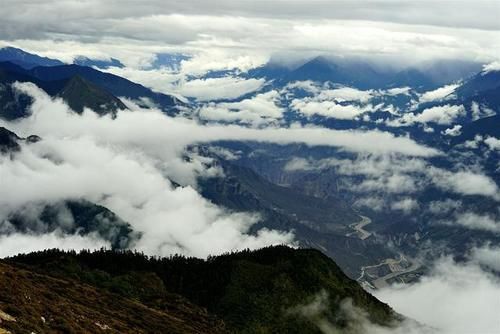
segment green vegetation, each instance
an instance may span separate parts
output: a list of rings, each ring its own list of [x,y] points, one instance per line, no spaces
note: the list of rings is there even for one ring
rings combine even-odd
[[[155,309],[138,302],[113,293],[84,284],[72,279],[56,278],[21,268],[17,265],[8,264],[0,262],[0,333],[82,333],[173,333],[177,334],[190,333],[226,333],[223,322],[180,296],[168,295],[164,297],[164,307]]]
[[[320,330],[307,319],[290,312],[293,308],[309,303],[320,293],[327,293],[329,306],[321,316],[340,328],[348,326],[349,319],[344,318],[339,310],[339,303],[350,298],[355,305],[366,311],[371,322],[388,326],[398,317],[392,310],[365,291],[354,281],[348,278],[332,260],[318,251],[309,249],[292,249],[283,245],[254,251],[246,251],[211,257],[206,260],[176,256],[168,258],[151,258],[139,253],[128,251],[119,252],[106,250],[78,253],[53,250],[17,256],[7,261],[54,276],[68,278],[116,293],[124,297],[134,299],[155,309],[165,309],[165,300],[171,300],[172,294],[180,295],[223,319],[227,327],[232,331],[240,333],[316,333]]]

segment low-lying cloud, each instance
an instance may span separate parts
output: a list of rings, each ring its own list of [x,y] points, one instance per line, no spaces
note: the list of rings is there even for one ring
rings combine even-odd
[[[296,143],[332,146],[351,151],[371,151],[382,154],[393,151],[409,155],[432,156],[440,152],[418,144],[410,139],[382,132],[336,131],[313,127],[267,128],[255,129],[231,125],[202,125],[193,120],[169,117],[154,109],[143,110],[130,104],[132,111],[119,112],[116,117],[101,117],[87,109],[82,115],[74,114],[62,100],[51,98],[32,84],[16,84],[15,88],[33,96],[32,115],[15,122],[1,121],[3,125],[23,136],[34,134],[42,136],[42,141],[27,145],[12,159],[3,155],[0,161],[5,181],[2,186],[1,207],[2,220],[16,210],[31,203],[55,203],[70,199],[84,199],[107,207],[132,226],[133,230],[141,234],[134,247],[149,254],[168,255],[176,252],[196,256],[204,256],[234,249],[263,247],[270,244],[294,242],[292,231],[274,231],[263,229],[252,235],[247,232],[260,218],[252,213],[236,213],[217,207],[200,196],[196,190],[196,178],[219,175],[223,172],[211,164],[211,159],[197,154],[195,150],[187,150],[193,145],[221,140],[245,140],[283,144]],[[170,180],[180,183],[180,187],[174,186]]]
[[[458,264],[449,258],[443,258],[435,263],[430,275],[421,278],[420,282],[409,285],[396,285],[380,290],[373,291],[376,297],[383,301],[388,303],[402,314],[430,327],[435,328],[438,334],[481,333],[497,333],[500,329],[500,324],[498,320],[498,310],[500,306],[500,281],[498,277],[483,269],[473,261]],[[500,254],[496,252],[497,259]]]

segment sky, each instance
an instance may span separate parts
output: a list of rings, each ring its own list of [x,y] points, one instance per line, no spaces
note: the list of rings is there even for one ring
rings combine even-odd
[[[70,62],[73,57],[81,54],[99,58],[114,57],[135,68],[147,66],[157,52],[183,52],[200,56],[200,62],[192,64],[198,71],[209,63],[214,67],[230,63],[239,68],[247,68],[266,62],[272,55],[280,55],[282,61],[320,54],[331,54],[342,57],[359,56],[387,62],[402,64],[427,61],[438,58],[464,59],[485,62],[497,60],[500,53],[500,2],[479,0],[471,1],[400,1],[390,0],[370,1],[280,0],[158,1],[139,1],[121,0],[108,1],[86,0],[49,1],[3,0],[2,5],[2,20],[0,24],[0,43],[13,45]]]

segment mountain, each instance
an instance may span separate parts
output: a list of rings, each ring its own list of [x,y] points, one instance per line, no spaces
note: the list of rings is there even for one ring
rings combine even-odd
[[[320,82],[327,82],[354,87],[360,89],[374,89],[409,86],[419,91],[430,90],[469,77],[480,70],[482,64],[464,61],[441,60],[399,70],[381,67],[361,59],[347,59],[336,57],[319,56],[290,67],[284,66],[279,61],[273,60],[264,65],[249,71],[248,76],[254,78],[265,78],[269,80],[274,80],[281,84],[296,81],[305,81],[310,80]]]
[[[475,75],[458,88],[455,93],[463,99],[473,97],[483,92],[492,90],[500,87],[500,71],[491,71],[489,72],[481,72]]]
[[[362,221],[362,218],[341,200],[335,197],[319,198],[307,195],[303,191],[277,185],[269,182],[250,168],[227,162],[219,161],[224,171],[224,177],[216,177],[199,180],[200,190],[202,195],[216,204],[238,212],[247,212],[258,213],[262,216],[258,223],[252,226],[252,232],[265,228],[286,231],[293,231],[295,238],[302,246],[316,248],[324,252],[339,264],[349,277],[355,278],[359,276],[359,268],[395,255],[384,245],[376,242],[370,238],[362,240],[354,236],[348,236],[352,231],[349,225]]]
[[[181,66],[182,61],[186,61],[192,58],[190,57],[192,56],[176,53],[157,53],[150,67],[151,69],[155,69],[166,68],[175,71],[179,71]]]
[[[118,110],[123,110],[127,108],[122,101],[111,94],[95,85],[91,82],[78,75],[75,75],[69,79],[61,91],[57,95],[65,100],[71,108],[73,110],[79,113],[82,113],[84,108],[89,108],[101,115],[108,113],[110,111],[115,112]]]
[[[295,190],[270,183],[248,168],[232,164],[226,161],[219,161],[226,175],[222,178],[210,178],[202,181],[202,194],[217,203],[224,203],[228,205],[231,200],[230,208],[250,211],[259,207],[274,210],[296,218],[298,222],[313,229],[323,232],[344,232],[349,224],[360,220],[359,216],[348,206],[339,199],[334,198],[322,199],[306,195]]]
[[[58,60],[48,58],[39,56],[14,47],[5,47],[0,49],[0,62],[8,61],[18,65],[26,69],[30,69],[39,66],[53,66],[64,65],[64,63]]]
[[[455,144],[462,143],[468,140],[473,140],[477,135],[484,136],[490,136],[500,138],[500,114],[496,115],[479,119],[468,124],[463,127],[459,136],[453,138],[452,143]]]
[[[125,67],[118,59],[114,58],[110,58],[109,60],[97,59],[93,59],[83,56],[79,56],[74,59],[73,64],[74,64],[82,66],[95,67],[102,69],[107,69],[111,67],[116,67],[121,68]]]
[[[183,104],[173,96],[155,92],[150,89],[121,77],[108,73],[99,71],[90,67],[75,65],[71,65],[67,65],[51,67],[37,67],[32,69],[29,73],[34,77],[40,80],[52,82],[63,80],[67,80],[77,75],[86,80],[118,97],[124,97],[135,100],[143,98],[147,98],[157,105],[166,113],[172,115],[176,113],[175,106]]]
[[[93,84],[95,87],[89,87],[88,83],[82,84],[81,80],[77,83],[89,93],[89,89],[95,91],[98,87],[102,92],[97,93],[101,96],[93,96],[91,100],[84,103],[81,98],[77,100],[73,91],[74,105],[79,112],[85,106],[95,106],[107,93],[115,96],[110,98],[109,94],[104,104],[116,104],[120,110],[125,106],[118,102],[116,97],[124,97],[136,100],[147,98],[165,112],[172,115],[176,113],[175,106],[184,104],[173,96],[155,92],[150,89],[113,74],[102,72],[90,67],[107,68],[111,66],[123,67],[123,64],[116,59],[112,58],[108,61],[96,60],[81,56],[75,59],[75,64],[67,65],[57,60],[42,57],[11,47],[0,49],[0,85],[5,86],[6,82],[11,83],[16,81],[25,82],[32,82],[40,86],[51,95],[55,95],[65,85],[67,81],[77,76]],[[3,109],[1,113],[4,118],[13,119],[22,116],[28,102],[16,102],[13,92],[8,91],[0,93],[0,102]],[[179,62],[184,58],[180,56],[172,58]],[[7,80],[2,72],[9,72]],[[166,60],[160,57],[158,61]],[[6,101],[1,101],[3,96]]]
[[[337,61],[321,56],[319,56],[290,71],[285,77],[287,81],[301,81],[310,80],[322,82],[328,81],[339,84],[365,89],[375,87],[380,87],[387,80],[383,74],[376,71],[373,67],[366,63],[362,62],[343,62]]]
[[[12,263],[8,264],[2,261],[0,265],[0,327],[0,333],[158,333],[226,333],[223,323],[214,316],[180,296],[168,293],[163,289],[162,283],[157,276],[144,274],[140,277],[141,281],[136,281],[141,287],[145,294],[151,291],[161,297],[162,306],[155,308],[150,307],[131,298],[127,298],[113,292],[94,287],[73,276],[53,277],[30,269],[25,266]]]
[[[365,312],[369,321],[382,326],[394,325],[400,317],[388,306],[379,301],[346,276],[332,260],[318,251],[307,249],[293,249],[282,245],[253,251],[245,251],[212,257],[205,260],[176,256],[168,258],[148,258],[141,254],[129,252],[116,252],[103,250],[95,252],[63,252],[54,250],[17,256],[7,260],[10,266],[19,266],[46,275],[64,279],[69,277],[77,282],[113,292],[124,298],[134,299],[154,310],[165,310],[169,294],[179,295],[223,320],[230,332],[246,333],[321,333],[314,321],[293,311],[317,299],[318,295],[323,297],[325,304],[316,316],[343,330],[358,325],[359,318],[353,318],[344,313],[343,305],[347,301],[352,301],[353,306]],[[110,319],[100,319],[103,323],[108,324]],[[69,294],[68,303],[74,297]],[[57,290],[65,293],[64,288]],[[10,308],[3,310],[9,313]],[[106,303],[107,297],[101,302]]]
[[[431,78],[433,82],[440,86],[454,82],[468,79],[482,70],[483,64],[477,62],[464,60],[450,59],[433,60],[418,67]]]
[[[398,72],[390,79],[391,86],[396,87],[404,87],[406,86],[418,88],[425,90],[435,88],[438,86],[433,81],[430,77],[421,71],[417,69],[413,68],[409,68]]]
[[[279,64],[271,62],[258,68],[249,71],[249,76],[254,77],[264,77],[271,81],[273,79],[284,84],[295,81],[305,81],[310,80],[320,82],[331,82],[337,84],[354,87],[360,89],[375,89],[387,87],[402,87],[409,86],[421,90],[436,88],[441,84],[443,77],[434,77],[428,72],[414,68],[410,68],[399,71],[395,71],[390,69],[382,69],[362,60],[356,59],[346,59],[318,56],[294,67],[288,68]],[[447,68],[446,77],[457,77],[454,72]]]
[[[6,153],[10,151],[19,151],[20,149],[19,140],[20,142],[21,138],[17,136],[18,135],[3,127],[0,127],[0,153]]]
[[[85,200],[66,200],[49,204],[43,203],[32,203],[21,210],[10,214],[0,220],[0,236],[8,235],[12,233],[38,234],[58,232],[73,235],[96,235],[108,242],[112,248],[123,249],[132,245],[134,241],[140,237],[140,233],[134,232],[129,224],[108,209],[104,207]],[[13,132],[0,126],[0,154],[12,153],[20,151],[22,142],[33,143],[41,140],[39,136],[32,135],[23,139]]]
[[[99,71],[89,67],[76,65],[68,65],[48,67],[38,67],[28,70],[9,62],[2,62],[0,66],[0,91],[0,116],[6,119],[13,119],[25,116],[31,101],[31,97],[18,93],[12,89],[11,84],[15,82],[32,82],[52,96],[61,96],[76,112],[82,112],[84,107],[90,107],[100,114],[113,113],[120,109],[127,109],[117,96],[138,100],[142,98],[148,98],[165,112],[169,114],[176,114],[176,105],[183,104],[174,97],[155,92],[145,87],[115,75]]]
[[[115,214],[115,213],[104,207],[85,200],[66,200],[53,204],[48,204],[38,203],[26,208],[26,210],[9,215],[4,222],[0,221],[0,225],[5,222],[9,228],[4,231],[0,231],[0,235],[10,234],[15,232],[26,234],[38,234],[58,232],[73,235],[95,235],[109,242],[110,246],[114,249],[123,249],[132,245],[134,241],[141,237],[139,233],[133,231],[130,225]],[[33,211],[40,213],[33,218]]]
[[[471,105],[473,101],[484,107],[487,107],[494,110],[498,110],[500,107],[500,71],[492,71],[487,73],[481,72],[472,77],[468,80],[464,82],[465,83],[456,89],[455,94],[459,100],[467,105]]]
[[[31,71],[26,70],[10,62],[0,63],[0,85],[3,89],[0,90],[0,117],[10,120],[26,116],[32,101],[31,97],[15,90],[11,85],[15,82],[29,82],[33,83],[50,95],[63,98],[74,111],[81,113],[84,107],[93,108],[98,114],[113,113],[120,109],[126,109],[126,106],[117,98],[105,90],[79,76],[75,76],[65,79],[50,81],[39,79],[32,75]]]
[[[18,152],[21,148],[20,142],[33,143],[38,141],[42,139],[35,135],[31,135],[26,138],[21,138],[15,133],[3,127],[0,127],[0,153],[4,153],[3,154],[11,152]]]
[[[30,96],[20,93],[12,88],[12,84],[15,82],[32,82],[42,87],[42,83],[38,80],[25,73],[25,71],[18,65],[8,62],[2,62],[0,65],[0,117],[5,119],[10,120],[25,116],[29,107],[33,101]]]

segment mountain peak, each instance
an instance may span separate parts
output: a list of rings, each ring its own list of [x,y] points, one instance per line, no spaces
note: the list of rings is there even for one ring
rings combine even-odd
[[[0,153],[5,153],[11,151],[16,151],[20,150],[20,146],[18,142],[18,141],[22,139],[13,132],[3,127],[0,127]]]
[[[71,108],[78,113],[82,113],[85,107],[89,108],[100,114],[114,113],[119,109],[127,109],[127,107],[116,97],[110,93],[87,80],[77,73],[69,79],[62,90],[58,95],[66,101]]]
[[[40,56],[30,53],[18,48],[8,46],[0,49],[0,61],[9,61],[18,65],[26,69],[31,69],[37,66],[53,66],[64,65],[64,63],[58,60]]]

